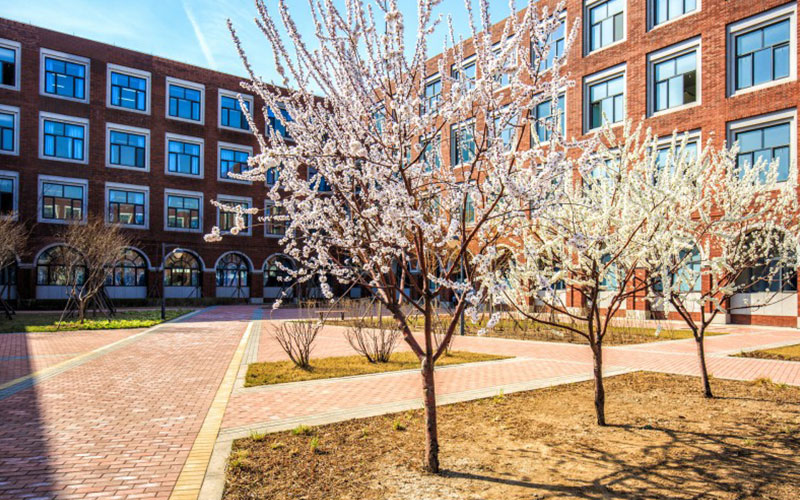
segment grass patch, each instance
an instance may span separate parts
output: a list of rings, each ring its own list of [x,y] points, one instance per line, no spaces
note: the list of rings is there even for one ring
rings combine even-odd
[[[44,332],[90,330],[146,328],[162,323],[159,310],[149,310],[145,311],[119,311],[113,319],[99,318],[86,318],[82,324],[77,321],[65,321],[58,327],[59,313],[30,314],[26,313],[16,314],[12,320],[0,319],[0,333],[31,332]],[[191,309],[166,310],[166,320],[170,320],[186,314],[192,311]]]
[[[537,323],[527,319],[513,319],[506,317],[499,320],[495,327],[486,332],[486,336],[493,337],[588,344],[587,340],[582,336],[570,331]],[[605,345],[625,345],[668,340],[674,340],[692,338],[692,331],[685,329],[676,329],[664,328],[660,329],[626,325],[625,320],[621,319],[614,324],[610,325],[604,341]],[[477,335],[478,331],[485,327],[489,317],[484,316],[476,323],[466,322],[466,335]],[[423,327],[423,320],[421,316],[409,318],[410,327],[416,332],[421,332]],[[340,326],[353,326],[354,320],[329,320],[325,324]],[[368,325],[377,326],[379,321],[377,317],[366,320]],[[722,335],[726,332],[712,332],[707,331],[706,336]],[[441,316],[443,321],[449,321],[449,316]],[[384,318],[383,322],[389,322],[390,318]]]
[[[421,410],[340,422],[314,428],[315,448],[309,436],[287,432],[270,433],[261,441],[246,438],[235,441],[226,475],[225,500],[272,499],[276,500],[497,499],[747,499],[797,500],[800,496],[800,456],[797,452],[800,433],[800,387],[778,388],[772,384],[714,380],[715,399],[703,398],[698,378],[640,372],[606,379],[608,427],[597,427],[593,410],[593,385],[591,381],[505,395],[501,400],[491,398],[437,407],[442,475],[433,475],[422,472],[425,421]]]
[[[397,352],[392,354],[390,361],[386,363],[370,363],[362,356],[358,355],[352,356],[312,359],[310,371],[298,368],[290,361],[266,362],[253,363],[248,366],[245,382],[246,387],[292,382],[341,377],[420,368],[420,362],[412,352]],[[440,366],[505,359],[509,357],[461,351],[453,351],[449,355],[445,354],[436,362],[436,366]]]
[[[744,357],[766,359],[790,361],[800,361],[800,344],[787,346],[773,349],[762,350],[749,352],[743,352],[737,355],[739,357]]]

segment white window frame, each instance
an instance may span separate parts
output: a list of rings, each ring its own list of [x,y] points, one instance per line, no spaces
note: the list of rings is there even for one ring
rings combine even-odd
[[[453,127],[460,131],[461,130],[467,127],[473,127],[473,140],[477,149],[477,142],[476,137],[477,131],[475,128],[476,121],[475,118],[471,118],[455,123],[450,126],[448,137],[448,147],[449,157],[447,158],[448,164],[452,162],[452,154],[451,150]],[[466,165],[462,162],[455,165],[450,165],[450,168],[462,168]]]
[[[163,225],[164,231],[190,233],[203,233],[204,217],[204,192],[182,190],[169,188],[165,188],[163,202]],[[199,229],[183,228],[174,228],[168,226],[168,197],[171,195],[186,197],[191,197],[199,199]]]
[[[559,14],[559,21],[564,24],[564,37],[565,45],[564,49],[567,50],[566,42],[569,37],[569,32],[570,28],[568,22],[568,14],[566,9]],[[533,40],[529,43],[531,43],[529,58],[532,58],[529,62],[531,68],[537,71],[541,74],[545,74],[553,68],[551,67],[541,70],[540,68],[533,68],[533,63],[532,59],[533,51]],[[563,58],[567,56],[566,52],[560,56]]]
[[[679,146],[685,134],[687,137],[687,144],[696,142],[698,154],[702,152],[704,145],[702,141],[702,128],[696,128],[691,130],[681,131],[677,131],[677,144]],[[656,153],[662,149],[671,145],[673,135],[671,132],[669,135],[659,136],[655,148]]]
[[[204,139],[199,137],[187,136],[167,132],[165,135],[164,148],[164,169],[165,175],[176,176],[195,179],[204,179]],[[173,140],[195,144],[200,146],[199,169],[199,175],[185,174],[177,172],[169,172],[169,141]]]
[[[238,101],[238,96],[241,95],[242,99],[250,104],[250,112],[251,117],[255,118],[254,100],[252,95],[240,93],[220,88],[218,89],[217,112],[217,118],[218,116],[217,124],[219,129],[243,133],[252,134],[251,130],[241,129],[222,125],[221,120],[222,115],[221,110],[221,101],[223,97],[227,97],[232,98]]]
[[[702,0],[696,0],[696,9],[691,12],[685,13],[672,19],[663,22],[659,24],[655,24],[656,14],[656,0],[647,0],[647,4],[646,8],[647,12],[647,27],[648,31],[656,29],[684,19],[690,16],[698,13],[702,11]]]
[[[702,104],[702,41],[700,35],[671,46],[658,50],[647,55],[647,117],[658,116],[691,108]],[[690,53],[691,52],[696,52],[696,98],[695,102],[673,107],[658,111],[655,110],[656,104],[655,69],[656,64],[660,63],[679,56]]]
[[[89,119],[40,111],[39,116],[39,142],[38,155],[39,159],[53,161],[81,164],[85,165],[89,163],[89,136],[90,130],[89,123]],[[54,156],[44,156],[44,149],[45,145],[44,136],[44,120],[57,121],[74,125],[79,125],[84,127],[84,148],[83,160],[78,160],[61,158]]]
[[[628,76],[626,63],[622,63],[593,74],[585,76],[583,82],[583,129],[584,133],[589,133],[601,129],[602,125],[599,127],[591,128],[590,103],[590,86],[599,83],[610,80],[622,75],[623,79],[623,92],[624,96],[623,103],[623,118],[618,122],[609,124],[610,128],[621,126],[625,121],[627,117],[628,107],[628,99],[627,84]]]
[[[204,125],[205,123],[205,85],[198,83],[167,76],[165,82],[165,117],[170,120],[182,121],[183,122]],[[200,100],[200,120],[198,121],[169,115],[169,85],[175,85],[199,91],[201,95]]]
[[[21,73],[21,43],[16,41],[2,38],[0,38],[0,47],[6,48],[15,51],[15,83],[11,86],[0,84],[0,88],[20,91]]]
[[[249,208],[253,208],[253,202],[251,197],[236,196],[232,195],[218,194],[216,201],[224,204],[235,205],[243,203],[247,203]],[[246,231],[240,232],[237,236],[252,236],[252,228],[254,220],[254,216],[249,214],[250,223]],[[222,231],[220,223],[221,217],[221,210],[218,206],[216,209],[216,226],[219,227],[222,234],[233,236],[229,231]]]
[[[150,72],[110,63],[108,63],[106,74],[106,105],[108,108],[121,110],[136,113],[150,115],[151,111],[151,104],[152,76]],[[113,105],[111,102],[111,84],[112,86],[111,75],[112,72],[145,79],[146,81],[146,97],[145,110],[131,109],[126,107]]]
[[[127,224],[117,223],[122,227],[143,230],[149,230],[150,212],[150,194],[149,187],[145,186],[110,182],[105,182],[105,198],[104,202],[105,220],[108,225],[113,224],[110,220],[109,205],[109,192],[111,189],[128,191],[131,192],[138,192],[144,194],[145,203],[144,225]]]
[[[567,131],[568,119],[568,104],[569,106],[567,87],[561,87],[558,91],[558,95],[559,97],[563,95],[564,99],[564,116],[562,121],[563,123],[564,134],[566,137]],[[532,126],[530,127],[531,131],[531,141],[534,134],[538,136],[538,132],[536,129],[536,123],[532,120]],[[548,145],[552,141],[548,140],[548,141],[539,142],[540,145]],[[537,113],[536,112],[537,105],[533,107],[533,114]],[[538,120],[538,116],[536,119]],[[551,136],[552,138],[552,131]]]
[[[40,95],[48,97],[76,102],[86,103],[90,103],[90,94],[91,84],[90,80],[91,70],[91,62],[89,58],[66,53],[41,47],[40,50],[40,86]],[[45,70],[45,58],[47,57],[68,62],[84,65],[86,69],[85,86],[85,99],[79,99],[72,97],[62,96],[45,92],[46,85]]]
[[[20,132],[20,109],[17,107],[0,104],[0,112],[13,115],[14,125],[14,147],[13,151],[0,150],[0,154],[15,156],[19,156]]]
[[[285,234],[271,234],[267,232],[267,227],[268,221],[264,218],[264,230],[263,228],[264,237],[268,238],[277,239],[285,238]],[[267,215],[267,211],[268,207],[275,206],[275,202],[269,199],[265,199],[264,208],[264,217],[268,216]],[[286,221],[287,227],[288,230],[288,221]]]
[[[227,149],[239,152],[248,152],[248,158],[253,157],[253,147],[244,145],[219,141],[217,144],[217,160],[216,164],[217,178],[218,182],[224,182],[240,184],[252,185],[252,181],[247,181],[221,177],[221,149]]]
[[[0,178],[13,180],[12,181],[14,193],[12,207],[12,215],[0,215],[0,219],[12,220],[15,221],[19,219],[19,172],[0,170]]]
[[[797,53],[798,49],[797,38],[797,2],[791,2],[728,25],[726,29],[726,45],[727,93],[728,97],[737,96],[771,87],[793,82],[797,80]],[[749,31],[784,20],[790,19],[790,54],[789,69],[790,73],[788,77],[752,86],[745,89],[736,90],[736,49],[735,45],[736,37]]]
[[[454,71],[458,70],[459,74],[459,82],[461,73],[465,67],[470,65],[470,64],[474,63],[476,68],[475,75],[475,79],[479,78],[478,77],[478,70],[477,57],[475,53],[471,55],[466,57],[459,63],[452,63],[450,66],[450,72],[449,77],[452,79]]]
[[[503,91],[509,87],[511,83],[512,76],[510,73],[508,76],[509,82],[504,85],[498,88],[495,92],[499,92]],[[491,48],[493,55],[499,48],[499,47],[503,42],[502,38],[495,43],[493,43]],[[506,42],[513,40],[515,36],[513,33],[512,35],[508,36]],[[513,63],[509,62],[509,66],[506,67],[506,69],[509,69]]]
[[[151,143],[150,130],[146,129],[113,123],[106,123],[105,158],[105,167],[128,170],[139,172],[150,172],[150,147]],[[113,131],[136,134],[145,136],[145,164],[144,168],[122,165],[115,165],[110,162],[110,133]]]
[[[591,30],[590,9],[601,3],[606,2],[610,0],[584,0],[583,12],[584,16],[583,28],[584,36],[584,56],[595,54],[614,46],[621,44],[627,40],[628,28],[628,18],[629,4],[628,0],[623,0],[624,5],[623,10],[623,34],[621,39],[594,50],[591,49]]]
[[[88,213],[88,196],[89,184],[87,179],[65,177],[45,175],[38,175],[38,192],[36,208],[37,212],[37,220],[39,223],[60,224],[64,225],[72,223],[72,220],[47,219],[43,217],[42,203],[43,199],[42,187],[44,182],[63,184],[83,187],[82,213],[81,224],[86,224]]]
[[[726,136],[729,145],[733,145],[735,141],[734,136],[737,133],[772,125],[775,125],[788,122],[790,125],[790,155],[791,163],[789,171],[789,178],[786,182],[792,182],[797,185],[797,108],[791,108],[783,110],[755,116],[754,116],[726,123]]]

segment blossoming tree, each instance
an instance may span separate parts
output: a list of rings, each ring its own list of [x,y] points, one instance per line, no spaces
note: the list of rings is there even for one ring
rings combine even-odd
[[[335,285],[360,286],[374,294],[396,321],[404,339],[421,362],[426,428],[425,469],[439,471],[434,364],[444,352],[465,308],[477,299],[471,284],[476,267],[505,236],[498,221],[509,221],[544,207],[551,179],[572,166],[563,154],[548,154],[527,144],[535,108],[540,103],[557,103],[558,91],[570,84],[560,70],[575,35],[571,29],[562,52],[550,52],[549,37],[560,28],[559,12],[541,11],[529,0],[527,9],[490,31],[489,1],[481,0],[478,21],[466,1],[472,39],[456,41],[451,23],[443,56],[429,62],[429,38],[442,23],[433,12],[439,0],[417,0],[416,42],[406,47],[409,31],[397,0],[349,1],[340,9],[331,1],[307,4],[315,35],[304,39],[292,15],[296,4],[280,0],[272,11],[264,1],[256,1],[260,16],[257,23],[270,44],[282,85],[296,90],[280,91],[257,78],[233,29],[233,35],[251,79],[242,86],[262,97],[271,115],[283,118],[283,123],[256,134],[262,146],[245,177],[252,180],[278,177],[267,195],[279,210],[261,217],[286,224],[285,253],[298,262],[297,269],[283,269],[295,282],[317,281],[323,296],[333,300]],[[444,299],[454,303],[444,340],[437,346],[432,334],[438,304]],[[422,335],[412,335],[408,310],[425,318]],[[554,133],[552,143],[566,143],[562,135]],[[244,221],[245,210],[230,206]],[[216,227],[207,239],[219,239]],[[289,47],[284,42],[281,29],[288,35]]]
[[[515,245],[510,246],[513,256],[507,269],[486,274],[482,279],[494,301],[507,305],[515,313],[535,322],[582,336],[588,341],[593,355],[595,391],[594,400],[597,425],[606,425],[602,349],[605,337],[615,317],[624,316],[628,305],[646,294],[656,278],[639,272],[646,264],[652,244],[668,236],[667,220],[673,192],[646,189],[657,169],[653,139],[628,122],[622,130],[603,129],[596,153],[585,161],[581,170],[570,174],[556,188],[552,198],[558,202],[546,206],[525,225],[520,225]]]
[[[796,294],[796,260],[798,225],[798,200],[794,183],[779,181],[780,161],[767,161],[763,157],[754,162],[739,156],[737,147],[714,149],[710,144],[698,152],[686,147],[686,139],[679,140],[676,135],[662,151],[662,164],[655,181],[643,187],[649,190],[673,192],[668,213],[671,232],[668,238],[661,238],[651,249],[648,272],[658,278],[657,285],[650,290],[653,306],[667,313],[674,312],[685,322],[695,338],[704,396],[712,397],[705,358],[704,341],[706,330],[721,314],[752,313],[787,298],[786,292]]]

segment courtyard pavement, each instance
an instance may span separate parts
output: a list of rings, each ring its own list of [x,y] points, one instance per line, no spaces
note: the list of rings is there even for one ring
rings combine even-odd
[[[270,333],[278,321],[295,317],[295,310],[269,311],[252,305],[207,308],[184,318],[143,330],[0,335],[0,499],[165,498],[220,498],[225,462],[232,440],[255,431],[277,431],[301,424],[314,425],[420,407],[420,378],[416,370],[252,388],[243,388],[244,371],[250,362],[286,359]],[[436,371],[438,402],[447,403],[591,379],[591,351],[583,345],[458,336],[454,349],[514,356],[508,360],[444,367]],[[709,370],[716,378],[751,380],[765,376],[778,383],[800,385],[800,363],[729,357],[740,351],[800,343],[800,330],[725,325],[732,334],[706,338]],[[695,375],[699,372],[692,339],[605,348],[605,372],[608,376],[639,370]],[[353,354],[339,326],[324,328],[313,353],[317,357]]]

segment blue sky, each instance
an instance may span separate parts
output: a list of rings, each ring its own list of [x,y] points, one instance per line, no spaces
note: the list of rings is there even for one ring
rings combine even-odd
[[[271,53],[266,40],[253,23],[253,19],[257,14],[252,0],[5,0],[0,3],[0,16],[151,54],[229,73],[244,75],[244,71],[236,53],[225,24],[226,18],[231,19],[242,37],[244,45],[258,73],[268,81],[275,79]],[[444,0],[436,11],[445,15],[452,15],[458,35],[469,36],[464,0]],[[307,0],[289,0],[290,4],[296,4],[295,12],[298,25],[310,28]],[[416,27],[416,2],[412,0],[400,0],[408,25]],[[492,0],[493,22],[509,15],[508,0]],[[431,47],[441,47],[447,27],[442,24]],[[471,0],[474,6],[477,15],[477,0]]]

